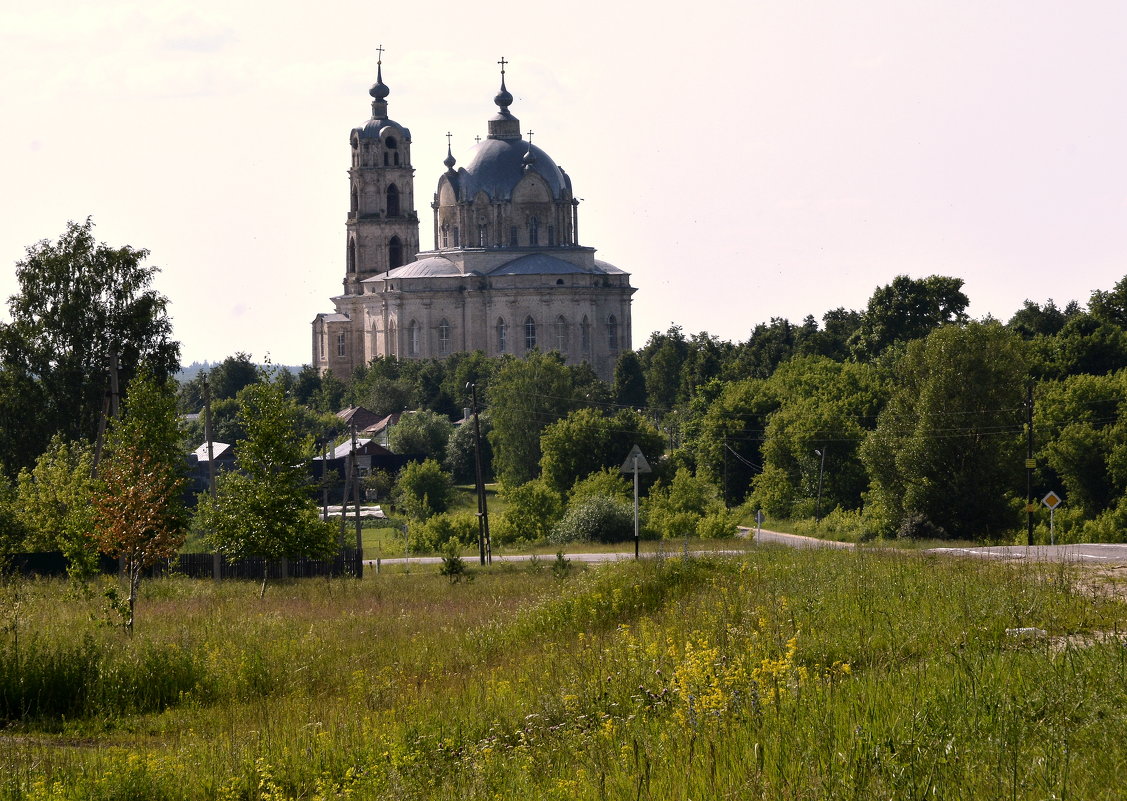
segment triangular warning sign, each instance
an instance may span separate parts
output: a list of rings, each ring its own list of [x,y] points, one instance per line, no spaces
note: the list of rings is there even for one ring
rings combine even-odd
[[[621,468],[621,472],[629,474],[633,474],[636,469],[638,473],[651,473],[652,469],[642,453],[639,446],[635,444],[627,456]]]

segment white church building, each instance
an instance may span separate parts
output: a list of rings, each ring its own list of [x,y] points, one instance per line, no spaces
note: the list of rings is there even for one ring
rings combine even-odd
[[[319,314],[312,323],[313,365],[346,381],[354,369],[377,357],[440,358],[456,352],[480,350],[489,356],[523,355],[534,349],[559,352],[568,363],[588,362],[601,377],[610,381],[619,352],[631,349],[631,287],[627,273],[595,257],[595,249],[578,243],[578,203],[569,177],[544,150],[522,137],[519,120],[509,111],[514,98],[506,89],[503,59],[500,90],[494,99],[499,111],[488,121],[488,135],[471,149],[466,167],[459,167],[449,147],[433,201],[434,249],[419,253],[419,219],[415,204],[410,130],[387,116],[388,87],[382,81],[382,61],[372,88],[372,118],[351,132],[350,203],[346,226],[346,270],[341,294],[331,299],[336,311]]]

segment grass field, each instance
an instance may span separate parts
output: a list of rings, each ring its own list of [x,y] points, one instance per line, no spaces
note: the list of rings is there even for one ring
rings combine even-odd
[[[497,565],[455,585],[431,571],[273,584],[260,602],[255,583],[162,580],[145,583],[134,638],[107,624],[99,592],[58,581],[14,581],[0,586],[0,799],[715,799],[973,799],[1120,799],[1127,768],[1127,651],[1117,633],[1127,631],[1127,610],[1116,588],[1065,565],[1010,566],[901,553],[759,550],[737,559],[657,559],[594,568]],[[1017,628],[1043,628],[1047,636],[1007,634]]]

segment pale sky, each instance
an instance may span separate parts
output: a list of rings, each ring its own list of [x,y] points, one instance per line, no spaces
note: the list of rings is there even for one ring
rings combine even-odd
[[[252,0],[7,2],[0,5],[0,74],[3,85],[0,161],[0,299],[17,291],[13,266],[29,244],[61,235],[67,220],[93,216],[99,240],[150,249],[186,363],[244,352],[279,363],[302,364],[310,359],[310,322],[340,289],[344,270],[350,130],[367,120],[380,43],[391,118],[410,128],[422,246],[433,246],[430,203],[445,158],[447,130],[460,163],[494,111],[500,57],[508,59],[507,81],[522,128],[570,174],[580,205],[580,241],[632,275],[634,347],[672,323],[739,342],[758,321],[863,307],[874,289],[900,274],[961,276],[975,316],[1009,317],[1025,299],[1086,302],[1092,289],[1110,289],[1127,271],[1127,5],[1121,2],[855,0],[840,2],[702,0],[664,4],[582,0],[565,4],[333,1],[318,4]]]

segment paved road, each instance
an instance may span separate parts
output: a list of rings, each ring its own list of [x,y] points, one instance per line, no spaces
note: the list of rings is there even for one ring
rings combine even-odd
[[[1050,562],[1070,562],[1114,566],[1127,565],[1127,544],[1071,544],[1052,546],[991,546],[926,549],[923,553],[1005,560],[1020,560]],[[756,544],[779,545],[796,548],[818,548],[853,549],[853,544],[765,530],[757,532],[741,527],[740,536],[753,538]],[[575,562],[600,563],[630,560],[635,556],[632,550],[620,552],[586,553],[567,553],[564,557]],[[410,564],[431,565],[441,563],[441,557],[413,557],[409,559],[400,557],[380,560],[386,565],[401,565]],[[740,555],[747,552],[740,550],[689,550],[690,555],[711,556]],[[494,563],[529,561],[535,557],[527,554],[493,555]],[[654,558],[660,556],[677,556],[685,553],[685,549],[672,547],[665,551],[642,553],[642,558]],[[549,555],[535,556],[546,565],[552,563],[556,557]],[[472,565],[478,561],[475,557],[464,557]],[[376,560],[366,560],[365,565],[374,566]]]

